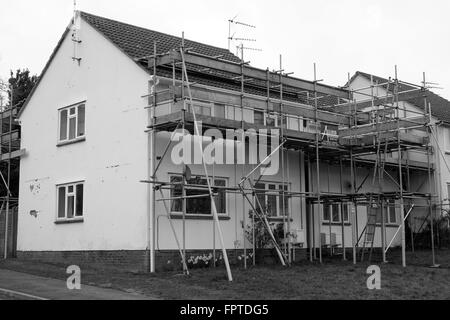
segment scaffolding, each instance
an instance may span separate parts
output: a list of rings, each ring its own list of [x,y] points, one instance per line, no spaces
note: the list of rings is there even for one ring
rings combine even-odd
[[[18,173],[20,158],[25,152],[20,147],[20,127],[16,120],[18,112],[18,106],[12,104],[14,93],[14,88],[12,84],[9,86],[10,98],[10,104],[7,106],[1,106],[0,115],[1,140],[0,163],[1,193],[0,198],[1,203],[0,208],[0,214],[3,221],[4,230],[1,230],[3,235],[2,244],[3,252],[1,252],[2,258],[5,259],[15,255],[16,230],[17,226],[18,190],[18,177],[14,176],[14,172]]]
[[[346,260],[344,205],[352,204],[347,208],[352,234],[353,263],[357,263],[358,250],[362,261],[368,248],[372,254],[375,229],[381,228],[382,261],[387,262],[386,255],[397,234],[401,231],[402,263],[406,267],[406,245],[405,222],[417,208],[426,208],[431,219],[432,239],[432,264],[436,264],[435,259],[433,225],[437,196],[432,183],[435,170],[432,159],[437,154],[432,144],[433,130],[431,107],[427,101],[427,83],[424,75],[422,86],[399,81],[395,67],[395,78],[383,83],[371,81],[370,86],[358,89],[333,87],[321,84],[314,64],[314,81],[308,81],[292,77],[283,70],[282,59],[280,55],[280,69],[274,71],[253,68],[245,60],[242,46],[239,63],[195,53],[195,48],[185,48],[184,35],[180,48],[160,54],[155,43],[153,55],[137,60],[153,71],[148,94],[142,97],[148,98],[149,124],[147,130],[149,137],[149,178],[141,182],[148,183],[151,195],[149,226],[149,264],[151,272],[155,272],[155,203],[162,201],[176,241],[185,273],[189,273],[186,261],[186,201],[193,197],[210,197],[213,220],[213,250],[216,257],[216,229],[219,238],[229,280],[233,281],[215,201],[219,191],[242,196],[243,225],[246,225],[245,204],[251,208],[253,229],[256,220],[260,220],[268,233],[282,265],[287,266],[291,264],[295,255],[291,229],[292,213],[286,202],[294,198],[300,199],[300,210],[306,209],[307,241],[310,260],[323,262],[323,248],[329,246],[331,253],[334,246],[331,237],[332,216],[329,212],[329,245],[322,237],[324,205],[339,205],[341,214],[342,242],[342,257]],[[212,185],[204,157],[199,120],[204,128],[213,128],[223,131],[227,129],[241,129],[245,152],[245,129],[267,129],[267,137],[276,137],[279,146],[249,171],[242,164],[242,177],[235,186],[216,186],[214,178]],[[161,131],[172,131],[172,137],[180,130],[194,133],[203,158],[203,168],[207,185],[189,183],[190,167],[183,165],[182,181],[160,181],[157,174],[171,146],[171,138],[160,158],[155,156],[155,135]],[[281,245],[276,240],[267,217],[269,213],[257,195],[273,193],[281,199],[284,237],[288,241]],[[263,176],[268,160],[279,151],[281,156],[281,190],[258,189],[257,185]],[[305,190],[293,191],[289,182],[289,154],[293,152],[297,153],[305,168]],[[322,191],[321,168],[322,164],[339,166],[339,192]],[[385,218],[393,201],[400,210],[401,222],[391,243],[387,244]],[[236,116],[232,119],[205,114],[195,106],[200,103],[227,105]],[[180,242],[172,222],[169,201],[182,200],[182,238]],[[424,172],[426,177],[421,186],[428,184],[429,191],[411,190],[411,172]],[[409,110],[400,102],[412,97],[424,97],[423,111]],[[373,215],[362,232],[358,230],[358,206],[367,206],[368,216]],[[346,193],[343,179],[345,166],[349,168],[351,191]],[[247,110],[254,115],[263,111],[263,121],[259,124],[246,118]],[[181,196],[167,198],[162,191],[176,188],[181,187]],[[357,179],[360,168],[372,171],[362,182]],[[409,159],[413,152],[425,155],[426,162]],[[386,192],[383,187],[386,179],[398,189]],[[203,195],[187,196],[188,189],[205,191]],[[363,192],[364,184],[372,179],[372,190]],[[256,247],[254,233],[251,250],[255,264]],[[244,231],[244,267],[247,268],[246,240]],[[383,87],[387,95],[381,98],[374,92]],[[361,95],[368,98],[357,101],[355,95]],[[158,112],[158,107],[165,108],[165,112]],[[156,191],[160,193],[161,199],[157,200]],[[364,236],[362,249],[359,244]]]

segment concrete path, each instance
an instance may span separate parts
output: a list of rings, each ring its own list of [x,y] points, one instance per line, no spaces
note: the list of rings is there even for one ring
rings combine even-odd
[[[67,289],[66,282],[61,280],[46,278],[8,270],[0,269],[0,300],[4,297],[8,297],[21,300],[152,300],[154,299],[138,294],[132,294],[116,290],[108,289],[85,285],[81,285],[81,290],[71,290]]]

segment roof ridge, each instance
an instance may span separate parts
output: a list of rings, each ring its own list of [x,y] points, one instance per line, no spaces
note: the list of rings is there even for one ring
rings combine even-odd
[[[440,98],[445,100],[450,103],[450,100],[449,100],[438,93],[434,92],[435,91],[428,90],[430,93]]]
[[[372,76],[383,80],[388,81],[388,78],[387,78],[380,76],[370,73],[361,71],[356,71],[356,73],[363,76],[368,77]],[[388,77],[391,78],[393,77]]]
[[[110,21],[111,22],[117,23],[135,28],[138,28],[147,31],[153,32],[158,34],[175,38],[179,39],[181,42],[182,38],[178,36],[163,32],[143,27],[129,23],[101,16],[86,12],[87,11],[80,11],[80,13],[85,15]],[[237,58],[241,59],[229,50],[229,49],[204,43],[198,41],[192,40],[185,38],[185,40],[195,44],[197,44],[221,50],[223,50]]]
[[[428,94],[427,101],[433,104],[431,109],[432,115],[438,119],[448,123],[450,123],[450,101],[444,97],[428,89]],[[418,97],[407,99],[405,101],[423,110],[424,106],[422,100],[422,98]],[[356,71],[352,78],[352,79],[358,75],[370,80],[370,76],[376,77],[379,79],[383,79],[388,80],[383,77],[381,77],[368,73],[360,71]],[[405,86],[409,86],[408,84],[404,84]]]

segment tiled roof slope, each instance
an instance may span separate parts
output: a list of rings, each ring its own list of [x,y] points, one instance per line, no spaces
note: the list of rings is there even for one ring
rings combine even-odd
[[[154,42],[157,41],[157,50],[158,54],[166,53],[171,50],[180,48],[182,40],[182,38],[131,25],[102,17],[96,16],[85,12],[81,12],[81,17],[87,22],[101,33],[132,58],[136,59],[153,54],[154,46]],[[230,52],[229,50],[208,45],[185,39],[185,47],[194,49],[192,51],[205,55],[212,56],[223,55],[223,59],[235,62],[240,62],[240,59]]]
[[[160,54],[166,53],[174,49],[180,49],[182,38],[154,31],[83,12],[81,12],[81,17],[128,55],[144,67],[146,67],[145,63],[137,60],[146,56],[152,55],[154,50],[154,41],[157,41],[157,53]],[[191,79],[198,83],[235,91],[241,91],[241,85],[240,80],[236,80],[236,75],[224,71],[212,69],[206,70],[197,66],[191,65],[187,65],[190,72],[193,72]],[[226,49],[216,47],[185,39],[185,47],[190,48],[194,52],[209,56],[222,56],[222,59],[238,63],[242,61],[239,58]],[[307,100],[305,95],[296,94],[297,89],[286,86],[284,97],[286,100],[305,104],[313,104],[314,100],[311,99]],[[254,80],[251,83],[247,82],[244,86],[244,92],[264,96],[266,95],[266,82]],[[333,105],[339,103],[336,97],[329,96],[318,100],[319,107]],[[163,67],[158,67],[158,75],[172,77],[172,71],[167,70]],[[279,90],[271,90],[271,97],[275,98],[279,97]],[[177,78],[180,78],[177,72]],[[312,98],[312,92],[310,94]]]
[[[152,55],[154,50],[154,42],[157,41],[157,54],[165,54],[172,50],[180,48],[182,39],[178,37],[120,22],[84,12],[80,12],[81,17],[95,29],[142,67],[147,68],[146,61],[140,58]],[[241,88],[240,80],[236,80],[236,75],[224,71],[213,69],[207,70],[198,66],[187,65],[189,72],[193,72],[192,80],[201,84],[208,85],[240,92]],[[204,55],[214,57],[220,56],[224,60],[238,63],[242,62],[239,58],[226,49],[220,48],[185,39],[185,48],[192,48],[192,51]],[[33,89],[20,111],[19,117],[32,98],[37,88],[70,30],[70,25],[63,34],[42,72],[36,85]],[[314,100],[307,98],[303,90],[301,94],[297,93],[298,89],[284,86],[284,100],[313,105]],[[254,80],[251,84],[246,82],[244,86],[244,92],[264,96],[266,96],[265,81],[258,81]],[[327,96],[320,99],[318,103],[319,107],[328,107],[340,103],[339,98],[332,96]],[[165,65],[158,68],[158,75],[172,77],[172,70],[166,70]],[[277,98],[280,94],[278,89],[270,89],[270,97]],[[177,66],[177,77],[180,78],[180,70]],[[312,92],[308,93],[312,96]]]
[[[192,68],[189,71],[189,81],[208,86],[216,87],[233,91],[241,91],[241,85],[240,80],[232,79],[230,75],[225,73],[221,75],[207,71],[203,72],[199,72]],[[294,102],[312,106],[314,103],[313,94],[311,91],[309,100],[303,91],[300,95],[297,90],[288,86],[284,86],[284,90],[283,99],[286,101]],[[247,94],[251,94],[266,97],[267,95],[267,90],[265,84],[257,81],[247,81],[244,85],[244,92]],[[343,101],[333,96],[327,96],[320,99],[318,99],[318,106],[325,108],[337,104]],[[171,78],[172,76],[172,70],[162,67],[158,69],[158,75],[161,76]],[[272,88],[270,91],[270,97],[274,99],[280,99],[280,92],[278,88]],[[176,79],[181,80],[181,70],[177,69],[176,75]]]
[[[450,123],[450,101],[428,90],[427,98],[427,102],[431,104],[432,115],[438,119],[447,123]],[[372,75],[374,83],[384,83],[388,81],[388,79],[366,73],[365,72],[357,71],[352,79],[359,75],[366,78],[366,79],[370,80]],[[424,100],[421,96],[416,98],[410,99],[405,101],[423,110],[424,108]],[[399,85],[399,92],[414,89],[414,87],[404,84]],[[382,86],[386,89],[388,86]],[[390,91],[394,88],[391,87],[389,91]]]

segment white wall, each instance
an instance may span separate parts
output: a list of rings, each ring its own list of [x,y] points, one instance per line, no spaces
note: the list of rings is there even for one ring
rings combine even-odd
[[[81,44],[78,55],[83,59],[80,66],[72,60],[73,46],[69,33],[20,119],[22,126],[22,147],[27,150],[27,156],[21,159],[18,240],[18,251],[94,250],[146,249],[146,186],[138,181],[147,178],[146,147],[146,101],[140,97],[148,91],[148,75],[100,34],[83,21],[80,33]],[[84,222],[73,224],[56,224],[56,184],[85,180]],[[86,141],[57,148],[58,126],[58,109],[87,99],[86,108]],[[37,219],[29,214],[32,209],[38,211]]]
[[[220,221],[226,248],[244,248],[244,218],[247,226],[251,225],[249,214],[251,207],[248,202],[243,200],[242,194],[229,192],[227,196],[228,219]],[[186,249],[212,249],[214,244],[213,225],[213,220],[198,220],[186,219]],[[162,202],[157,202],[158,227],[159,231],[157,235],[159,249],[163,250],[172,249],[178,249]],[[285,167],[285,182],[290,183],[291,191],[304,191],[304,182],[303,171],[299,168],[304,166],[299,153],[289,152],[289,165]],[[227,179],[229,187],[236,187],[243,176],[243,165],[209,165],[208,170],[208,175]],[[291,199],[289,205],[292,217],[291,230],[304,230],[306,216],[304,203],[297,197]],[[170,158],[173,146],[177,143],[173,143],[157,175],[158,181],[170,181],[170,174],[182,174],[182,167],[174,164]],[[156,156],[161,156],[170,138],[170,133],[158,133]],[[281,183],[283,180],[281,168],[276,176],[266,176],[260,181]],[[181,243],[183,242],[182,231],[183,221],[172,219],[173,223]],[[203,165],[189,165],[193,176],[199,175],[204,176]],[[245,165],[245,175],[251,172],[255,166]],[[164,198],[170,198],[170,190],[164,190]],[[216,248],[220,248],[220,244],[217,231],[216,232]],[[251,244],[245,240],[245,247],[250,248]],[[157,199],[161,198],[159,191]]]
[[[448,186],[450,183],[450,126],[445,124],[437,125],[437,128],[435,132],[436,136],[436,140],[438,141],[440,148],[436,151],[436,155],[438,166],[438,172],[437,172],[439,180],[438,186],[439,190],[440,198],[445,204],[449,203],[448,199],[450,198],[448,190]],[[447,204],[446,209],[450,208]]]

